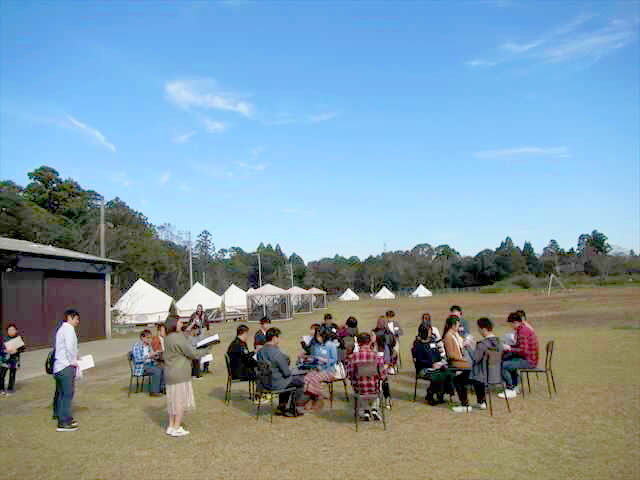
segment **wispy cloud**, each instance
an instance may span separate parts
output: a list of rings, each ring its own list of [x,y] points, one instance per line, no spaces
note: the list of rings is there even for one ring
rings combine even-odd
[[[478,58],[465,62],[468,67],[492,67],[498,65],[524,61],[538,63],[564,63],[584,60],[595,61],[609,54],[634,42],[638,36],[638,26],[640,22],[638,17],[623,19],[602,19],[590,14],[583,13],[569,21],[533,39],[516,41],[510,40],[498,46],[494,52],[485,58]]]
[[[171,178],[172,174],[171,172],[167,171],[160,176],[159,180],[159,184],[162,185],[166,185]]]
[[[223,91],[217,87],[216,83],[210,79],[203,79],[199,80],[177,80],[169,82],[165,85],[165,91],[168,99],[173,103],[184,109],[196,108],[205,109],[210,109],[233,112],[249,117],[253,114],[254,108],[250,102],[242,99],[237,95]]]
[[[339,115],[337,112],[323,112],[325,113],[321,113],[309,116],[309,120],[311,123],[315,123],[322,122],[334,119],[335,118]]]
[[[544,147],[527,146],[521,147],[499,149],[479,151],[474,153],[474,157],[481,159],[506,158],[529,156],[560,158],[566,158],[570,156],[569,150],[567,146],[551,147]]]
[[[72,127],[90,136],[96,140],[102,145],[113,152],[116,152],[116,147],[112,143],[108,142],[105,136],[98,130],[83,123],[67,113],[66,118],[70,123]]]
[[[183,144],[188,142],[197,132],[195,131],[191,131],[180,135],[174,136],[173,139],[172,139],[174,143]]]
[[[241,161],[236,164],[241,168],[245,170],[253,171],[258,172],[262,172],[267,169],[267,165],[263,163],[252,163]]]
[[[190,165],[193,171],[201,175],[209,177],[214,179],[229,178],[234,176],[232,171],[228,168],[216,162],[212,162],[192,161]]]
[[[205,117],[203,120],[206,130],[210,133],[219,133],[223,132],[226,128],[226,126],[223,122],[211,120],[210,118]]]

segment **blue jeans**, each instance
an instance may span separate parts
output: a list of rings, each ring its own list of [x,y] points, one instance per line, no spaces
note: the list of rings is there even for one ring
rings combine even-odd
[[[56,393],[54,407],[54,414],[58,419],[58,425],[68,425],[72,419],[72,400],[74,395],[75,373],[75,367],[69,366],[54,374],[56,385]]]
[[[512,358],[508,360],[502,362],[502,377],[506,385],[506,388],[511,389],[518,386],[519,380],[518,369],[525,368],[530,368],[530,364],[526,359],[522,358]]]
[[[156,366],[144,366],[144,373],[151,375],[151,393],[160,393],[161,388],[164,384],[164,372],[163,368]]]

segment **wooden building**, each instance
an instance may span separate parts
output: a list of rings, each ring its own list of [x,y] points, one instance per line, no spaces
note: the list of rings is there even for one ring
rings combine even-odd
[[[110,296],[111,273],[113,265],[120,262],[83,253],[0,236],[0,325],[4,334],[7,323],[15,323],[24,339],[28,349],[47,347],[52,345],[55,327],[66,309],[73,308],[79,311],[81,319],[78,329],[79,341],[89,341],[111,337]]]

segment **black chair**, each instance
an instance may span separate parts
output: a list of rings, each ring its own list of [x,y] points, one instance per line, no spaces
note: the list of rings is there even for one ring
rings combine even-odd
[[[375,378],[379,380],[376,382],[377,388],[377,392],[370,394],[359,394],[355,388],[353,392],[354,406],[354,415],[356,431],[358,431],[359,409],[359,401],[363,400],[366,401],[378,399],[380,407],[379,410],[381,414],[384,430],[386,430],[386,422],[384,402],[380,374],[376,362],[372,362],[368,363],[354,364],[354,374],[355,378]]]
[[[529,393],[531,393],[530,377],[529,376],[530,373],[545,373],[548,389],[549,397],[552,398],[551,385],[553,385],[553,391],[557,394],[555,382],[552,369],[552,360],[554,348],[554,339],[547,342],[545,349],[545,364],[544,368],[528,368],[518,369],[521,377],[521,388],[523,399],[525,396],[524,382],[522,380],[522,374],[526,374]]]
[[[237,383],[241,383],[248,382],[249,396],[252,400],[255,392],[255,380],[251,379],[232,379],[232,373],[230,363],[230,358],[226,352],[224,355],[227,372],[227,380],[225,393],[225,397],[224,401],[227,406],[230,404],[231,396],[231,392],[232,384]]]
[[[485,391],[487,394],[489,401],[490,416],[493,416],[491,388],[494,387],[500,386],[504,393],[506,390],[506,386],[500,373],[500,381],[498,382],[490,382],[489,373],[496,363],[499,365],[499,371],[502,372],[502,352],[496,349],[488,349],[483,362],[483,366],[485,375]],[[506,393],[504,396],[509,414],[511,413],[509,401]]]
[[[128,352],[127,357],[130,369],[130,379],[128,391],[128,397],[130,397],[132,390],[134,377],[136,381],[135,393],[144,392],[145,378],[149,378],[148,387],[150,394],[151,392],[151,375],[143,373],[142,375],[138,376],[134,375],[133,360],[133,356],[132,352]],[[142,380],[142,382],[139,381]]]
[[[263,395],[268,396],[270,401],[271,415],[270,422],[272,425],[274,412],[273,401],[274,395],[279,395],[285,393],[289,393],[289,402],[288,407],[291,407],[296,387],[287,387],[283,389],[272,389],[272,372],[270,363],[259,361],[256,370],[256,388],[255,390],[258,395],[258,402],[257,407],[256,420],[259,419],[262,400]],[[294,402],[293,407],[294,416],[297,416],[297,409]]]

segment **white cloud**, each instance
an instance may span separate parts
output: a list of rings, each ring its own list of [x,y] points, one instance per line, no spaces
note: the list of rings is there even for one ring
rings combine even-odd
[[[196,133],[196,131],[192,131],[173,137],[173,142],[176,143],[183,144],[188,142]]]
[[[223,122],[211,120],[211,119],[205,117],[203,120],[205,125],[206,130],[210,133],[219,133],[223,132],[226,128],[226,126]]]
[[[245,170],[257,172],[261,172],[265,171],[268,166],[267,164],[263,163],[255,163],[255,164],[247,162],[242,161],[238,161],[240,162],[237,162],[238,167]]]
[[[172,175],[171,172],[167,171],[168,172],[165,172],[160,176],[159,181],[160,185],[166,185],[169,180],[170,180]]]
[[[327,121],[336,118],[339,114],[336,112],[325,112],[320,114],[312,115],[308,118],[310,122],[315,123]]]
[[[639,21],[638,17],[627,19],[612,19],[607,22],[596,21],[597,17],[589,14],[581,14],[568,22],[540,36],[536,40],[522,41],[508,41],[499,46],[494,53],[492,58],[480,58],[465,62],[468,67],[490,67],[506,63],[521,61],[527,61],[537,63],[558,63],[585,60],[596,61],[609,54],[634,42],[637,38]]]
[[[566,146],[554,147],[538,147],[524,146],[526,147],[507,148],[501,149],[487,150],[475,152],[474,156],[481,159],[502,158],[508,158],[526,156],[531,156],[559,158],[565,158],[569,157],[569,150]]]
[[[240,99],[235,95],[220,91],[212,80],[176,80],[165,85],[165,91],[168,99],[179,107],[187,109],[192,108],[210,109],[234,112],[242,115],[246,117],[250,117],[254,110],[253,105],[245,100]]]
[[[106,138],[100,131],[85,124],[81,122],[72,116],[68,114],[66,114],[67,119],[74,128],[92,137],[99,142],[99,143],[113,152],[116,152],[116,147],[112,143],[108,142]]]

